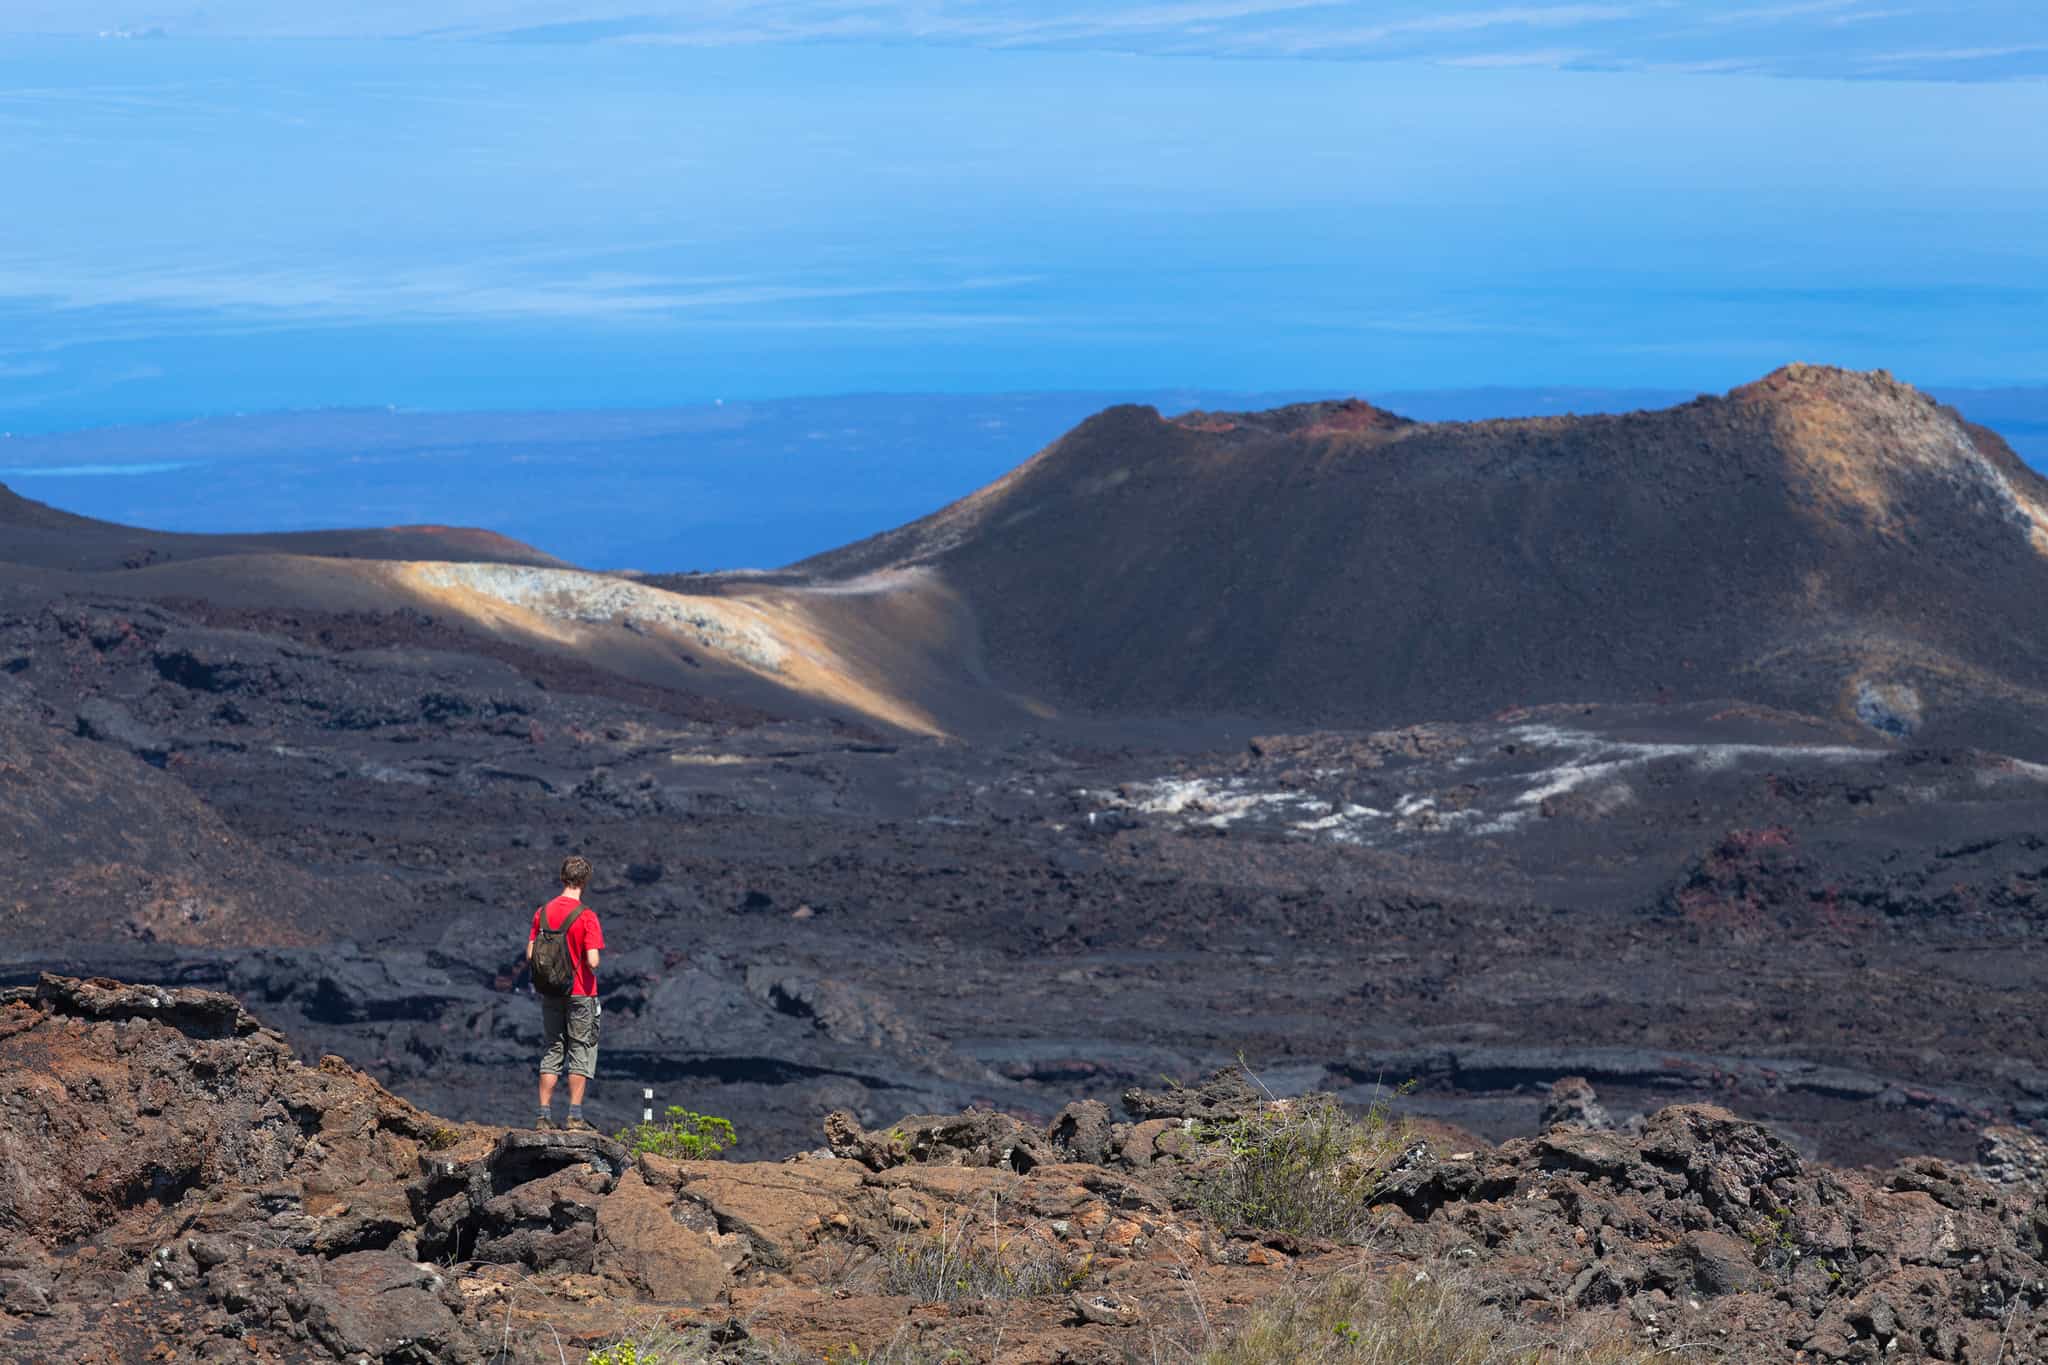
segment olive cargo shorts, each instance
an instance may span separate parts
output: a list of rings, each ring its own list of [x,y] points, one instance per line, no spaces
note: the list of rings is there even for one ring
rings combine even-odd
[[[543,1029],[546,1046],[539,1067],[541,1073],[559,1075],[564,1072],[589,1078],[594,1076],[597,1061],[600,1026],[600,1008],[596,996],[542,997]]]

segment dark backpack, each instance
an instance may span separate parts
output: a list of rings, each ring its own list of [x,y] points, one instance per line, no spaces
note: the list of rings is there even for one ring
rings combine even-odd
[[[530,967],[534,990],[541,995],[564,998],[572,993],[575,977],[574,965],[567,942],[568,931],[585,909],[580,904],[563,919],[559,927],[553,929],[547,928],[547,912],[545,906],[540,912],[540,929],[534,944]]]

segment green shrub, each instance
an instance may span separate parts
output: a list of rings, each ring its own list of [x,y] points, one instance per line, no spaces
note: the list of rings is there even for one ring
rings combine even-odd
[[[712,1349],[708,1334],[704,1329],[679,1330],[657,1325],[621,1339],[590,1353],[586,1358],[585,1365],[700,1365],[709,1358]]]
[[[656,1318],[637,1328],[620,1333],[616,1340],[586,1355],[583,1365],[717,1365],[742,1359],[757,1365],[817,1365],[818,1357],[779,1339],[769,1342],[751,1341],[739,1349],[718,1343],[710,1327],[699,1325],[676,1327]]]
[[[1406,1135],[1391,1113],[1391,1094],[1377,1099],[1362,1116],[1353,1117],[1335,1097],[1317,1094],[1227,1123],[1196,1126],[1193,1135],[1202,1148],[1187,1180],[1193,1203],[1205,1216],[1224,1228],[1240,1226],[1343,1241],[1361,1240],[1372,1228],[1371,1202],[1406,1145]]]
[[[1485,1302],[1459,1277],[1441,1279],[1406,1268],[1387,1275],[1348,1272],[1266,1304],[1249,1315],[1229,1338],[1198,1355],[1198,1365],[1641,1365],[1684,1358],[1621,1338],[1614,1323],[1542,1329],[1511,1321]]]
[[[723,1118],[699,1114],[678,1106],[668,1106],[662,1123],[643,1122],[621,1130],[614,1136],[635,1155],[648,1153],[679,1160],[708,1159],[732,1148],[736,1142],[736,1132],[731,1122]]]

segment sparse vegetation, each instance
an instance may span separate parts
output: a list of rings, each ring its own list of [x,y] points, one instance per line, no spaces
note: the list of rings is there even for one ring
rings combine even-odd
[[[732,1345],[721,1346],[712,1329],[701,1325],[678,1328],[657,1320],[643,1327],[620,1334],[618,1339],[586,1355],[584,1365],[710,1365],[735,1358]],[[743,1346],[744,1358],[760,1365],[818,1365],[819,1357],[781,1341],[769,1342],[751,1340]]]
[[[1362,1241],[1372,1226],[1371,1200],[1406,1146],[1406,1134],[1392,1115],[1393,1091],[1376,1099],[1363,1115],[1353,1117],[1334,1096],[1309,1096],[1226,1123],[1196,1126],[1194,1136],[1215,1160],[1198,1161],[1187,1181],[1195,1207],[1223,1228],[1242,1226],[1350,1242]]]
[[[941,1347],[935,1350],[906,1340],[900,1333],[897,1339],[870,1352],[851,1344],[843,1348],[828,1349],[823,1357],[824,1365],[971,1365],[973,1357],[960,1348]]]
[[[1768,1274],[1784,1277],[1795,1271],[1803,1254],[1792,1232],[1792,1214],[1788,1208],[1774,1207],[1764,1213],[1759,1221],[1749,1227],[1745,1234],[1755,1253],[1756,1264]],[[1830,1275],[1830,1286],[1840,1283],[1839,1271]],[[1823,1261],[1823,1268],[1831,1268],[1831,1263]]]
[[[1463,1280],[1404,1269],[1391,1274],[1347,1273],[1285,1297],[1252,1313],[1227,1339],[1195,1355],[1196,1365],[1507,1365],[1644,1365],[1685,1359],[1682,1346],[1660,1349],[1587,1327],[1541,1329],[1514,1322],[1476,1296]]]
[[[675,1329],[658,1323],[628,1335],[589,1354],[584,1365],[700,1365],[710,1354],[713,1348],[706,1328]]]
[[[975,1241],[967,1224],[954,1230],[900,1239],[882,1251],[881,1285],[885,1293],[905,1295],[926,1303],[1026,1299],[1071,1291],[1081,1284],[1089,1269],[1088,1258],[1072,1258],[1033,1237]]]
[[[621,1130],[614,1136],[635,1155],[648,1153],[679,1160],[708,1159],[732,1148],[736,1142],[736,1132],[732,1123],[724,1118],[696,1113],[680,1106],[668,1106],[660,1123],[640,1123]]]

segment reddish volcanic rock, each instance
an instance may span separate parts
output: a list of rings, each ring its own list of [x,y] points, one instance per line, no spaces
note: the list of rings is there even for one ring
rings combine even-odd
[[[638,1157],[598,1134],[459,1128],[412,1108],[335,1060],[308,1068],[227,996],[49,977],[0,996],[0,1146],[9,1156],[0,1214],[10,1245],[0,1276],[0,1350],[21,1361],[254,1358],[475,1362],[556,1360],[638,1325],[693,1331],[706,1360],[739,1363],[893,1346],[981,1361],[1112,1361],[1166,1342],[1195,1347],[1250,1306],[1340,1268],[1387,1275],[1456,1274],[1506,1311],[1644,1345],[1710,1340],[1724,1361],[1982,1361],[2040,1359],[2043,1212],[2039,1189],[1987,1185],[1965,1170],[1922,1158],[1877,1179],[1813,1166],[1767,1130],[1710,1105],[1665,1108],[1634,1137],[1562,1126],[1492,1151],[1408,1146],[1386,1175],[1371,1256],[1298,1235],[1208,1224],[1188,1203],[1188,1179],[1225,1158],[1171,1118],[1098,1127],[1099,1161],[1019,1162],[1026,1144],[1052,1158],[1056,1138],[985,1111],[865,1132],[841,1116],[828,1126],[855,1160],[818,1155],[751,1165]],[[1010,1295],[921,1302],[913,1267],[920,1248],[1054,1269]],[[1222,1076],[1197,1089],[1131,1092],[1131,1117],[1178,1109],[1222,1119],[1279,1115],[1285,1108]],[[1157,1123],[1183,1140],[1138,1162],[1130,1145]]]

